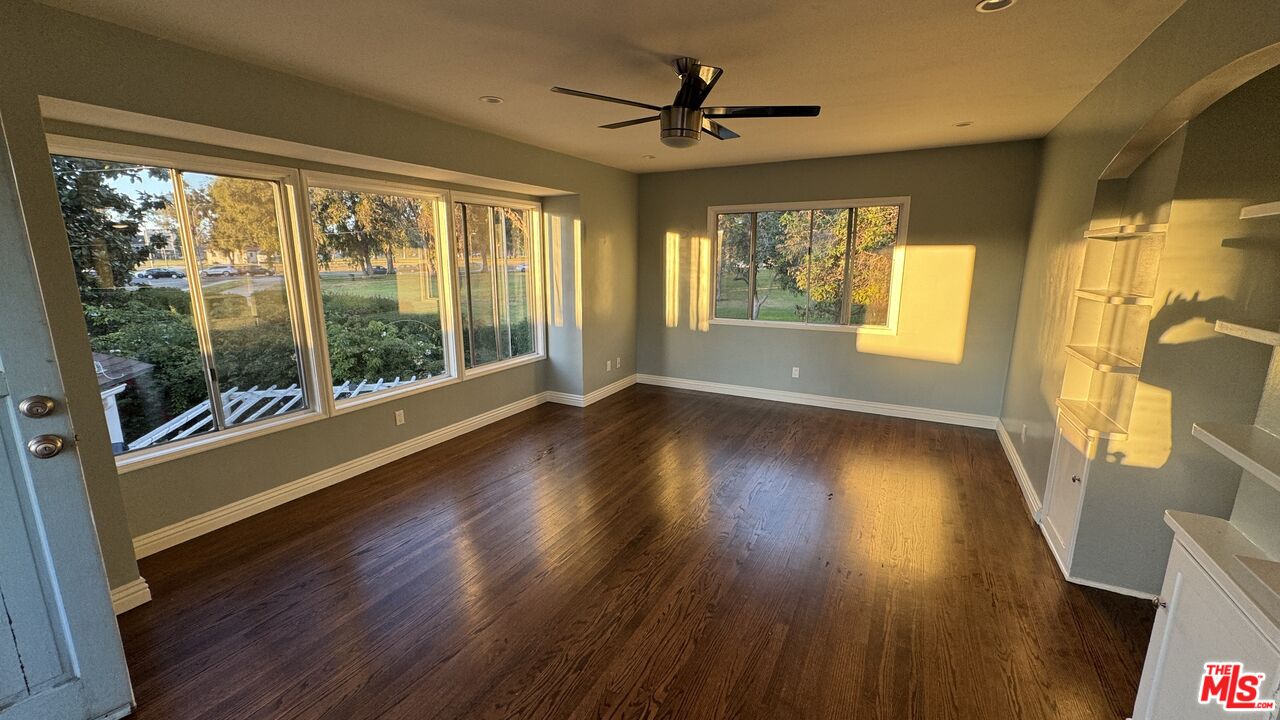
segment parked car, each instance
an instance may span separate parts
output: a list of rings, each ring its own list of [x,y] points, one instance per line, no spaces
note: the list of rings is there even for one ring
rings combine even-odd
[[[186,278],[186,271],[173,267],[156,267],[142,270],[135,276],[149,279],[172,278]]]
[[[373,266],[372,271],[371,271],[373,275],[384,275],[388,274],[387,268],[383,266]]]
[[[274,270],[260,265],[252,264],[253,265],[237,266],[238,274],[254,276],[269,276],[274,275]]]
[[[201,277],[229,277],[238,275],[239,273],[235,267],[230,265],[213,265],[200,270]]]

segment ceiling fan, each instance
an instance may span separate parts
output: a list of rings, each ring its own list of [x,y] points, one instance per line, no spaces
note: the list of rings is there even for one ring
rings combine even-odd
[[[599,126],[606,129],[616,129],[660,120],[660,140],[669,147],[684,148],[696,145],[703,131],[720,140],[738,138],[738,134],[718,123],[715,119],[730,118],[792,117],[816,117],[821,110],[820,106],[733,106],[703,107],[704,102],[723,72],[721,68],[700,64],[695,58],[681,57],[673,61],[674,68],[682,83],[671,105],[661,106],[560,87],[551,88],[552,92],[643,108],[657,112],[657,115]]]

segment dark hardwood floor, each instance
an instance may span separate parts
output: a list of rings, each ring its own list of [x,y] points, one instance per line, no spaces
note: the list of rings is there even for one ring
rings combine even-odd
[[[1146,602],[1066,584],[1027,512],[994,432],[989,431],[637,385],[584,410],[547,404],[141,561],[156,599],[120,618],[141,718],[541,718],[606,717],[927,718],[1116,720],[1130,712],[1153,613]]]

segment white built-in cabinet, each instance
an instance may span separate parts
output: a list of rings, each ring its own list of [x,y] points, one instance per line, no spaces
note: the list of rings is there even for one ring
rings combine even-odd
[[[1280,699],[1280,653],[1273,595],[1252,584],[1252,571],[1239,560],[1240,553],[1258,554],[1258,550],[1226,520],[1188,513],[1170,512],[1165,516],[1175,535],[1132,720],[1186,720],[1234,718],[1241,720],[1274,720],[1277,711],[1225,711],[1221,705],[1198,702],[1207,663],[1241,662],[1246,672],[1264,673],[1261,698]]]
[[[1093,443],[1084,433],[1060,418],[1052,454],[1050,476],[1047,484],[1041,519],[1042,530],[1065,576],[1069,576],[1088,473]]]

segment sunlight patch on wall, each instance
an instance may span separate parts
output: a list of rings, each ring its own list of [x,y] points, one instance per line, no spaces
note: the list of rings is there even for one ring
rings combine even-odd
[[[959,364],[963,359],[976,250],[973,245],[937,246],[915,246],[907,245],[902,266],[901,300],[896,334],[865,332],[858,333],[857,352],[952,364]]]
[[[573,261],[574,283],[573,287],[574,303],[574,328],[583,328],[583,298],[582,271],[582,225],[580,219],[575,218],[573,222]]]
[[[691,329],[696,329],[702,332],[708,332],[710,324],[712,283],[711,278],[713,267],[711,252],[711,239],[703,237],[692,238],[691,253],[697,251],[697,303],[696,324],[691,322]],[[691,300],[691,309],[694,304]]]
[[[564,327],[563,262],[563,223],[561,217],[557,215],[550,215],[548,236],[550,240],[549,247],[550,257],[549,262],[550,268],[550,306],[551,322],[554,327]]]
[[[676,233],[669,231],[666,235],[665,256],[665,323],[668,328],[679,327],[680,265],[681,237]]]
[[[1161,468],[1168,459],[1172,446],[1172,391],[1139,381],[1137,387],[1128,427],[1128,436],[1123,439],[1111,439],[1107,448],[1107,461],[1125,466],[1145,468]]]

